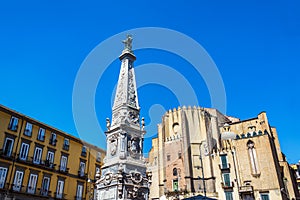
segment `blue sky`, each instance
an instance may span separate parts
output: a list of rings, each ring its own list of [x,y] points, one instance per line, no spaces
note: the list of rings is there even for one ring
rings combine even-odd
[[[300,142],[298,131],[298,118],[300,97],[299,90],[300,24],[300,5],[298,1],[194,1],[70,1],[4,1],[0,3],[0,94],[0,104],[11,108],[74,135],[78,136],[73,119],[72,106],[72,92],[76,75],[83,61],[98,44],[111,36],[130,29],[142,27],[161,27],[176,30],[189,36],[203,46],[214,61],[224,81],[227,99],[227,114],[245,119],[254,117],[262,111],[267,111],[270,123],[277,128],[282,149],[290,162],[297,162],[300,158],[296,152]],[[136,51],[136,66],[147,63],[161,63],[175,68],[192,84],[201,106],[211,107],[209,92],[201,76],[183,59],[169,52],[146,49]],[[105,130],[105,118],[111,116],[111,94],[118,76],[119,62],[117,58],[107,69],[100,80],[95,99],[95,106],[100,125]],[[167,110],[178,106],[178,102],[172,93],[166,88],[155,84],[139,87],[139,100],[142,107],[142,114],[146,119],[146,123],[159,122],[160,118],[151,119],[147,110],[154,104],[160,104]],[[82,137],[92,143],[98,143],[87,133]],[[146,139],[145,151],[150,149],[150,139]]]

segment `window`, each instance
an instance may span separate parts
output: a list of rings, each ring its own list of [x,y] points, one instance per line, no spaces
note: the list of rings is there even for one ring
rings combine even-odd
[[[178,191],[178,180],[173,180],[173,191]]]
[[[223,175],[223,180],[224,186],[230,187],[231,186],[230,175],[229,173],[225,173],[221,174]]]
[[[36,185],[38,177],[37,174],[30,174],[30,176],[28,184],[27,192],[31,194],[34,194],[36,189]]]
[[[77,186],[76,199],[77,200],[81,200],[82,199],[83,185],[78,184]]]
[[[17,131],[18,127],[18,118],[14,117],[11,117],[11,118],[8,129],[12,130],[13,131]]]
[[[20,191],[22,187],[23,175],[23,171],[16,171],[13,185],[13,190],[16,191]]]
[[[60,180],[58,180],[56,194],[56,198],[63,198],[64,183],[64,181]]]
[[[57,141],[56,138],[56,133],[53,133],[52,131],[49,143],[50,144],[54,146],[55,146]]]
[[[79,169],[78,173],[79,171],[79,176],[82,177],[85,175],[85,162],[82,162],[81,160],[80,164]]]
[[[42,182],[41,193],[42,196],[47,196],[48,194],[49,187],[50,183],[50,178],[48,177],[44,177]]]
[[[10,157],[12,153],[13,143],[14,145],[14,140],[10,138],[6,138],[5,141],[3,150],[3,154],[6,156]]]
[[[181,159],[182,157],[182,156],[181,152],[178,152],[178,159]]]
[[[177,176],[178,174],[177,168],[173,168],[173,176]]]
[[[171,157],[170,155],[167,155],[167,161],[170,161]]]
[[[60,167],[60,171],[66,171],[67,167],[67,162],[68,158],[66,156],[62,155],[61,158]]]
[[[227,155],[220,155],[221,161],[221,169],[227,169],[228,168]]]
[[[101,152],[97,152],[97,154],[96,161],[99,162],[101,161]]]
[[[260,196],[261,196],[261,200],[269,200],[269,194],[267,193],[261,193]]]
[[[29,136],[31,136],[32,132],[32,124],[28,122],[27,121],[26,126],[24,131],[24,135]]]
[[[46,166],[53,168],[51,167],[53,167],[54,159],[54,152],[50,151],[48,151],[46,160],[46,164],[45,162]]]
[[[86,155],[86,146],[83,146],[82,149],[81,155],[85,157]]]
[[[7,168],[1,167],[0,167],[0,188],[4,188],[5,184],[6,177],[7,173]]]
[[[95,178],[97,174],[100,174],[101,176],[100,171],[100,167],[96,166],[95,174]]]
[[[33,159],[33,163],[36,164],[40,164],[41,160],[42,152],[42,148],[38,147],[36,147],[35,150]]]
[[[25,143],[22,143],[21,146],[20,150],[19,157],[21,160],[26,161],[27,159],[27,157],[29,149],[29,144]]]
[[[37,139],[41,141],[44,141],[45,139],[45,129],[44,128],[40,128],[39,130]]]
[[[65,150],[69,150],[69,139],[65,138],[64,140],[63,149]]]
[[[248,152],[249,156],[252,170],[252,174],[254,175],[258,175],[260,174],[257,158],[255,147],[254,143],[250,140],[247,142]]]
[[[226,191],[225,194],[225,199],[228,200],[233,200],[233,197],[232,192]]]

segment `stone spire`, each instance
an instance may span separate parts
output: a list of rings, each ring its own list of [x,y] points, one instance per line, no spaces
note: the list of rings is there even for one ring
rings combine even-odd
[[[127,39],[122,41],[125,45],[124,49],[119,57],[121,61],[121,66],[116,93],[112,110],[113,114],[112,119],[112,127],[127,123],[128,124],[139,126],[139,106],[138,101],[136,84],[134,71],[133,64],[136,59],[135,55],[133,54],[132,47],[132,39],[131,35],[127,35]]]
[[[138,102],[137,91],[133,63],[136,58],[132,50],[132,37],[127,34],[127,38],[122,42],[126,45],[119,58],[121,61],[121,66],[114,103],[112,110],[112,123],[107,117],[106,121],[107,131],[105,132],[106,136],[107,148],[106,156],[102,167],[101,174],[98,174],[96,183],[97,191],[97,200],[148,200],[150,180],[146,171],[146,167],[143,155],[143,144],[145,131],[144,129],[145,123],[143,118],[140,124],[140,110]]]

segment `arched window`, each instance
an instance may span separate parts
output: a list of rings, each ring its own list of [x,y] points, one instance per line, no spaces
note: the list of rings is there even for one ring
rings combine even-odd
[[[253,141],[249,140],[247,143],[249,157],[251,165],[252,173],[252,175],[256,176],[260,175],[260,171],[259,169],[257,157],[256,152],[255,145]]]
[[[173,176],[177,176],[178,174],[177,168],[173,168]]]

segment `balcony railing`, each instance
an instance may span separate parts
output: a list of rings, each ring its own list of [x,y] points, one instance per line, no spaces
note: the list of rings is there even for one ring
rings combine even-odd
[[[10,160],[13,160],[16,155],[16,153],[6,152],[2,149],[0,149],[0,157]]]
[[[64,143],[63,148],[63,149],[68,151],[69,149],[69,145],[65,145]]]
[[[248,192],[252,193],[253,191],[253,186],[249,185],[244,185],[246,186],[242,186],[239,188],[239,192],[242,193],[250,193]]]
[[[81,154],[81,156],[86,157],[87,154],[86,151],[82,151]]]
[[[87,177],[87,174],[82,172],[80,169],[78,172],[78,177],[84,179],[88,178]]]
[[[11,125],[13,124],[9,125],[8,129],[12,131],[17,131],[18,129],[18,125]]]
[[[222,170],[226,170],[230,169],[230,163],[226,163],[228,164],[219,164],[219,169]]]
[[[40,190],[39,194],[42,196],[47,197],[51,197],[51,194],[52,192],[48,190],[38,188],[38,190]]]
[[[60,165],[59,164],[58,171],[59,172],[64,174],[68,174],[69,172],[69,168],[60,167],[62,166]]]
[[[50,145],[55,146],[56,146],[57,140],[57,139],[50,138],[49,143]]]
[[[54,195],[56,199],[67,199],[67,194],[59,194],[56,192],[55,191]]]
[[[227,183],[221,182],[222,188],[225,189],[232,189],[234,186],[234,182],[231,182]]]

